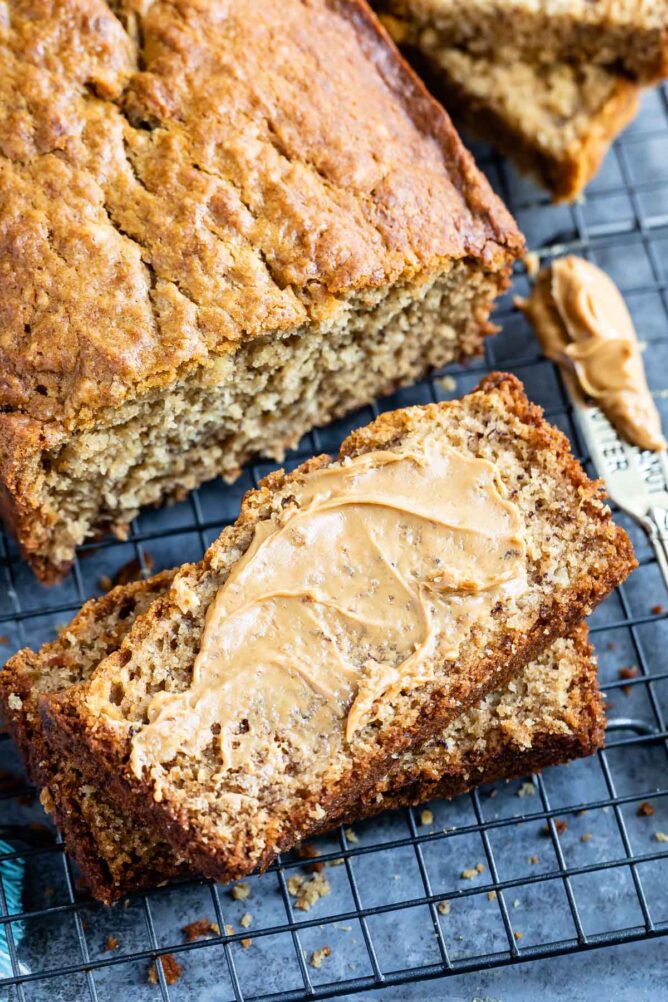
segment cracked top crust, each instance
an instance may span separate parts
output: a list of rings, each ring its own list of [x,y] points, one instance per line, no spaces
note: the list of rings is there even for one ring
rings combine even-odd
[[[0,410],[67,427],[87,424],[96,410],[175,380],[196,365],[209,365],[244,339],[325,323],[353,297],[358,304],[391,283],[442,270],[451,258],[475,257],[494,270],[507,264],[521,249],[521,236],[463,148],[448,119],[405,64],[360,0],[125,0],[107,5],[98,0],[11,0],[0,9]]]

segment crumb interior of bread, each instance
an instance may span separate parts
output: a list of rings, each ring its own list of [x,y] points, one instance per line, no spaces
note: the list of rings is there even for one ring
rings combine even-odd
[[[512,130],[541,152],[557,159],[573,152],[573,147],[587,139],[595,117],[600,114],[615,92],[618,79],[602,68],[589,64],[577,66],[564,63],[535,64],[519,61],[509,63],[499,59],[476,58],[456,48],[434,48],[428,55],[437,68],[445,73],[447,81],[468,99],[482,103],[502,118]]]
[[[650,3],[640,5],[637,0],[614,0],[604,4],[583,0],[557,0],[548,4],[527,0],[467,0],[466,4],[458,0],[376,0],[375,7],[398,20],[393,33],[413,44],[428,46],[464,47],[474,56],[492,56],[509,65],[523,59],[545,63],[562,60],[609,67],[622,66],[627,73],[642,77],[655,74],[662,61],[663,34],[667,28],[668,18],[663,5]]]
[[[299,329],[290,336],[258,339],[219,359],[219,364],[176,385],[168,392],[156,393],[108,412],[94,428],[73,436],[58,452],[44,455],[45,476],[40,477],[40,508],[49,515],[40,554],[56,565],[72,559],[74,547],[100,526],[127,524],[141,507],[190,489],[220,473],[233,479],[249,456],[260,454],[280,460],[286,447],[295,446],[304,433],[402,384],[410,384],[432,367],[479,352],[486,316],[504,278],[484,270],[477,262],[462,260],[418,285],[398,286],[358,297],[344,313],[317,329]]]
[[[381,701],[375,722],[360,729],[349,745],[342,732],[330,735],[330,754],[324,767],[275,734],[277,745],[291,748],[279,767],[274,760],[270,775],[262,770],[262,741],[258,742],[258,767],[242,774],[222,769],[216,739],[194,759],[181,751],[169,763],[156,763],[153,774],[156,787],[177,809],[196,816],[208,839],[227,844],[240,840],[251,864],[265,848],[265,832],[283,824],[293,832],[296,811],[318,812],[320,799],[348,777],[352,760],[371,762],[387,732],[401,720],[402,733],[414,733],[430,700],[467,692],[467,679],[476,678],[481,663],[489,664],[489,676],[503,669],[508,652],[520,645],[543,611],[561,600],[569,609],[573,593],[588,577],[615,560],[614,544],[593,489],[588,489],[586,502],[573,488],[554,443],[537,448],[532,431],[509,411],[501,394],[477,392],[452,407],[416,411],[416,424],[438,422],[453,447],[496,463],[506,493],[520,509],[525,525],[529,587],[525,593],[500,605],[489,620],[476,624],[456,661],[420,687],[404,690],[391,700]],[[233,537],[224,535],[211,551],[206,570],[195,568],[178,577],[170,597],[177,593],[181,608],[161,609],[149,633],[100,667],[90,688],[81,695],[84,711],[97,729],[101,713],[114,719],[115,740],[124,731],[128,736],[147,720],[147,708],[155,692],[181,692],[189,687],[194,659],[200,646],[205,612],[233,565],[252,538],[252,525],[247,525]],[[271,502],[280,505],[280,491]]]
[[[384,789],[396,789],[408,781],[424,778],[433,780],[447,772],[466,771],[468,759],[496,755],[504,745],[525,751],[546,735],[568,735],[577,727],[579,706],[572,687],[580,680],[582,672],[582,658],[572,638],[560,638],[539,658],[525,667],[521,673],[504,687],[489,694],[474,708],[456,718],[438,737],[427,742],[416,752],[407,752],[392,771],[390,782],[382,784]]]

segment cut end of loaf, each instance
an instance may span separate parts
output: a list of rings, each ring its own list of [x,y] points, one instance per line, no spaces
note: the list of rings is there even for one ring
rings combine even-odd
[[[260,338],[221,360],[218,367],[203,369],[164,392],[155,393],[104,414],[89,428],[47,449],[32,421],[16,430],[14,446],[0,471],[13,488],[5,494],[4,512],[35,572],[46,584],[59,580],[72,562],[76,546],[92,536],[129,523],[142,507],[178,495],[219,474],[232,481],[251,456],[267,456],[278,460],[312,427],[321,425],[425,375],[432,368],[481,353],[484,336],[493,330],[487,319],[495,298],[510,281],[507,267],[492,273],[475,260],[464,260],[415,285],[392,287],[366,305],[350,303],[350,312],[318,330],[301,329],[283,337]]]

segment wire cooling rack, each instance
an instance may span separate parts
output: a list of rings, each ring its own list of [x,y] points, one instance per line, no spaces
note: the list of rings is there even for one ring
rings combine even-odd
[[[668,697],[668,598],[650,549],[639,530],[621,518],[635,543],[641,567],[591,618],[610,718],[606,749],[591,759],[548,770],[528,783],[496,784],[449,803],[431,803],[432,820],[419,810],[395,812],[315,841],[331,892],[301,912],[290,893],[290,877],[304,873],[304,860],[285,856],[264,876],[246,881],[251,893],[244,901],[203,880],[165,886],[105,909],[90,900],[24,779],[10,740],[0,742],[0,779],[4,824],[16,825],[15,851],[0,856],[0,870],[14,860],[25,864],[23,901],[12,908],[4,881],[0,889],[0,954],[4,929],[12,970],[0,984],[0,999],[41,1000],[173,999],[188,1000],[315,999],[665,935],[668,931],[668,843],[667,729]],[[517,217],[531,248],[547,258],[567,250],[584,254],[606,269],[621,286],[644,342],[649,381],[668,428],[668,92],[659,89],[646,94],[640,115],[611,152],[585,200],[571,207],[557,207],[483,147],[476,147],[477,158]],[[0,631],[3,657],[23,644],[38,645],[100,589],[100,580],[134,559],[157,570],[197,557],[237,513],[240,496],[272,467],[258,462],[232,488],[213,482],[172,508],[141,514],[127,543],[111,539],[81,548],[71,576],[57,589],[39,587],[9,539],[0,536]],[[461,395],[491,368],[510,369],[522,378],[529,394],[568,435],[585,463],[557,369],[545,359],[508,295],[496,313],[504,333],[486,343],[486,361],[440,374],[308,437],[290,457],[291,466],[314,452],[335,449],[346,433],[384,409]],[[188,943],[182,928],[203,918],[221,931]],[[155,961],[169,953],[182,972],[170,987],[172,967]],[[517,273],[513,293],[527,292],[525,275]],[[462,879],[464,869],[476,871],[475,879]]]

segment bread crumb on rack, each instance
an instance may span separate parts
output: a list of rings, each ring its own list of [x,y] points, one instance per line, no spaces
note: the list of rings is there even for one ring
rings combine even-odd
[[[323,961],[331,955],[331,949],[327,944],[321,948],[314,951],[311,955],[309,961],[309,965],[314,968],[319,969],[322,965]]]
[[[220,928],[218,924],[205,918],[201,918],[181,928],[188,942],[193,942],[202,938],[206,939],[213,935],[220,935]]]
[[[638,805],[636,814],[640,817],[649,817],[655,815],[655,809],[651,803],[644,801]]]
[[[251,893],[251,885],[243,882],[235,885],[230,889],[229,893],[234,900],[243,901],[249,897]]]
[[[317,873],[308,878],[295,874],[287,880],[288,893],[295,898],[295,907],[300,910],[307,911],[322,897],[326,896],[332,891],[329,883],[321,874]]]
[[[183,972],[183,967],[176,960],[172,954],[165,954],[157,959],[161,964],[165,981],[168,986],[175,984],[180,978]],[[156,963],[150,965],[148,973],[148,982],[152,984],[159,984],[159,978]]]

